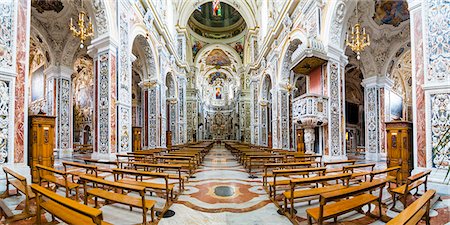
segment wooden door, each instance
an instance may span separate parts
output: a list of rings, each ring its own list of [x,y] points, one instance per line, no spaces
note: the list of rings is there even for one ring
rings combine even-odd
[[[52,167],[54,166],[55,128],[55,117],[40,115],[34,115],[29,117],[29,132],[29,163],[32,170],[32,178],[33,182],[38,182],[38,176],[36,167],[36,164],[40,164],[45,166]]]
[[[301,153],[305,153],[304,135],[304,129],[297,129],[296,133],[297,139],[297,152]]]
[[[140,127],[133,127],[132,144],[132,151],[138,151],[142,150],[141,141],[142,136],[141,134],[142,128]]]
[[[387,167],[401,166],[399,178],[402,182],[405,182],[407,177],[409,176],[413,168],[412,143],[412,124],[408,122],[392,122],[386,123],[387,153]]]

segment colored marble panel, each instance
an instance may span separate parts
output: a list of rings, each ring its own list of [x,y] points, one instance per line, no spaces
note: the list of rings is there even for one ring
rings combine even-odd
[[[117,112],[116,105],[117,94],[116,85],[116,56],[111,54],[110,69],[110,94],[111,92],[110,99],[110,126],[111,124],[110,131],[110,147],[111,153],[115,153],[117,145],[116,144],[116,131],[117,123],[116,110]]]

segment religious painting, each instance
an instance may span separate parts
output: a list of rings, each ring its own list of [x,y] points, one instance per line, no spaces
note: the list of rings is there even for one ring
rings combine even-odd
[[[219,49],[213,49],[207,57],[206,62],[207,65],[222,66],[227,66],[231,65],[231,61],[224,51]]]
[[[203,43],[200,41],[197,40],[193,42],[192,48],[192,52],[194,57],[192,58],[195,58],[197,54],[203,47]]]
[[[397,27],[404,21],[408,20],[410,16],[409,15],[408,6],[406,0],[399,0],[395,1],[389,0],[376,0],[375,5],[375,11],[373,19],[378,25],[388,24]]]
[[[216,99],[220,100],[221,99],[222,99],[221,87],[216,87],[216,94],[215,92]]]
[[[399,120],[402,118],[403,106],[403,102],[402,98],[398,95],[392,92],[390,94],[390,104],[391,118],[394,120]]]
[[[213,85],[214,83],[216,87],[217,86],[219,85],[219,86],[223,85],[222,82],[226,79],[226,75],[223,73],[219,72],[215,72],[215,73],[210,74],[209,80],[209,84],[212,85]],[[215,84],[216,83],[221,83],[219,84]],[[216,82],[218,81],[220,80],[220,82]]]
[[[242,44],[242,42],[238,41],[240,42],[236,42],[233,48],[234,48],[241,58],[242,60],[244,56],[244,48]]]

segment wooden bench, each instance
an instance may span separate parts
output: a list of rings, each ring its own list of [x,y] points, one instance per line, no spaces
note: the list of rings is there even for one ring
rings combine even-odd
[[[402,168],[399,166],[394,166],[396,167],[391,167],[386,169],[380,170],[378,170],[370,172],[370,181],[373,181],[374,177],[379,175],[386,174],[383,178],[384,179],[388,182],[389,186],[389,188],[391,187],[391,183],[395,183],[397,188],[399,185],[399,170]],[[393,176],[388,174],[392,174],[392,173],[396,174]]]
[[[109,225],[109,223],[103,221],[102,212],[101,210],[87,206],[71,199],[63,197],[36,184],[32,184],[31,188],[36,195],[36,204],[37,208],[36,215],[38,215],[35,222],[39,225],[42,223],[41,218],[41,209],[43,209],[49,213],[53,216],[58,218],[64,222],[68,224],[84,224]],[[44,202],[42,197],[48,198]]]
[[[315,208],[310,208],[306,210],[309,225],[311,225],[313,219],[317,221],[318,225],[322,225],[324,221],[330,218],[334,218],[334,222],[337,223],[337,216],[356,210],[360,210],[364,205],[369,205],[368,213],[370,216],[371,203],[376,201],[378,202],[379,218],[382,216],[381,204],[382,196],[382,190],[386,183],[386,180],[375,180],[371,182],[363,182],[356,186],[352,186],[344,189],[320,194],[320,206]],[[379,197],[365,192],[371,191],[379,188]],[[326,203],[334,202],[330,204]]]
[[[375,167],[375,163],[368,163],[364,164],[358,164],[346,166],[343,166],[343,172],[346,173],[350,173],[351,175],[351,179],[354,179],[360,177],[364,177],[364,181],[367,181],[367,177],[373,169]],[[363,168],[370,168],[370,171],[359,171],[361,170],[356,171],[354,170],[361,169]]]
[[[30,186],[27,183],[26,178],[12,170],[7,167],[2,167],[5,174],[6,180],[6,190],[0,197],[1,198],[6,198],[10,196],[10,191],[9,186],[12,185],[16,190],[17,194],[21,193],[25,195],[25,207],[22,213],[15,215],[13,215],[11,210],[6,206],[6,204],[1,207],[3,211],[8,222],[10,222],[23,219],[28,218],[35,214],[30,213],[30,200],[35,198],[35,194],[31,190]]]
[[[289,180],[290,190],[283,193],[284,199],[284,210],[288,209],[288,201],[290,204],[290,211],[288,214],[291,218],[295,218],[294,207],[294,203],[296,199],[304,198],[308,198],[318,196],[323,193],[339,190],[347,188],[349,184],[350,174],[335,174],[337,175],[320,176],[304,178],[293,179]],[[297,186],[298,187],[307,184],[316,184],[316,187],[308,189],[296,190]],[[337,184],[329,185],[324,185],[331,181],[336,181]],[[338,184],[339,179],[343,181],[342,184]],[[322,184],[319,188],[318,184]],[[308,202],[310,205],[310,198]]]
[[[103,172],[112,174],[114,168],[119,168],[119,162],[115,161],[107,160],[93,159],[85,158],[83,159],[86,164],[95,165],[102,165],[102,167],[98,166],[97,167],[97,171],[99,172]]]
[[[169,175],[166,173],[144,171],[125,169],[113,169],[114,177],[115,182],[117,182],[134,185],[142,186],[152,191],[164,191],[166,198],[166,206],[169,206],[169,202],[173,200],[173,191],[174,185],[168,183]],[[160,178],[164,180],[164,183],[160,183],[146,182],[143,181],[143,177]],[[125,179],[124,175],[134,176],[136,180]]]
[[[171,164],[161,164],[141,163],[133,163],[134,169],[139,170],[139,169],[143,169],[145,171],[151,171],[151,169],[153,169],[157,172],[164,172],[168,170],[170,171],[172,170],[176,171],[176,174],[172,173],[168,173],[169,177],[169,179],[178,179],[179,187],[179,192],[180,194],[183,189],[184,191],[184,187],[185,179],[188,179],[188,176],[184,175],[181,174],[182,166],[183,165]]]
[[[146,156],[142,155],[124,154],[117,154],[116,157],[117,161],[119,164],[119,168],[123,169],[127,169],[123,166],[125,165],[129,162],[146,162]]]
[[[247,159],[244,163],[244,167],[245,165],[248,169],[248,173],[250,174],[250,178],[256,178],[256,176],[253,172],[252,174],[252,169],[255,167],[262,167],[267,163],[279,163],[284,162],[285,157],[281,155],[250,155],[246,157],[248,158]]]
[[[192,175],[195,169],[195,163],[192,159],[192,157],[178,156],[156,156],[157,162],[155,163],[170,164],[174,164],[181,165],[183,169],[187,171],[190,177]]]
[[[430,225],[430,220],[429,213],[431,206],[431,200],[434,196],[436,192],[435,190],[429,190],[415,201],[394,218],[385,225],[414,225],[418,224],[423,217],[425,217],[424,221],[425,221],[427,225]]]
[[[264,187],[268,186],[267,185],[268,179],[269,177],[273,177],[273,170],[276,169],[289,169],[300,168],[311,167],[317,164],[314,162],[287,162],[285,163],[268,163],[264,164],[263,184]],[[270,172],[269,169],[272,169]]]
[[[84,204],[87,205],[89,197],[92,196],[94,197],[95,205],[96,209],[98,206],[98,198],[101,198],[110,201],[123,204],[132,207],[137,207],[143,210],[142,214],[143,218],[143,224],[147,224],[147,213],[149,208],[151,212],[151,221],[154,222],[154,209],[155,201],[145,199],[145,187],[143,186],[134,185],[117,182],[110,181],[102,179],[89,176],[83,176],[83,175],[79,177],[83,183],[84,191]],[[92,188],[88,190],[88,183],[100,184],[103,186],[107,186],[112,188],[116,190],[117,189],[125,190],[139,193],[140,197],[136,197],[128,195],[115,192],[111,192],[103,189],[97,188]]]
[[[391,210],[396,211],[401,211],[395,208],[397,200],[397,195],[404,207],[405,209],[407,205],[407,197],[411,191],[415,189],[417,195],[418,189],[421,185],[424,185],[424,190],[427,191],[427,185],[428,177],[431,172],[431,170],[428,170],[424,171],[408,177],[405,184],[396,188],[390,189],[389,192],[391,193],[394,203],[391,209]]]
[[[77,177],[81,175],[91,175],[89,176],[99,177],[97,171],[97,166],[84,164],[80,163],[72,162],[63,161],[65,162],[62,162],[64,169],[64,171],[72,176],[72,182],[75,183],[75,177]],[[77,170],[70,170],[70,168],[77,168]],[[104,176],[99,176],[102,178],[104,178]],[[80,171],[79,169],[83,170],[84,171]]]
[[[290,179],[282,180],[277,180],[277,177],[284,176],[284,177],[288,177],[296,175],[300,175],[304,176],[309,177],[311,173],[317,173],[319,176],[324,174],[326,170],[326,167],[312,167],[308,168],[286,169],[274,170],[273,173],[273,181],[268,182],[269,190],[269,196],[274,198],[275,200],[276,194],[276,187],[282,185],[289,185],[290,183]]]
[[[57,170],[53,168],[37,164],[36,167],[38,171],[38,179],[39,185],[43,186],[42,185],[43,181],[46,181],[48,183],[47,187],[51,189],[50,185],[52,182],[55,186],[54,192],[59,187],[64,187],[65,189],[66,197],[69,197],[71,190],[75,189],[76,194],[75,195],[75,200],[77,200],[79,194],[78,189],[79,185],[75,183],[69,181],[68,178],[67,174],[65,171]],[[45,174],[43,173],[44,171],[51,172]],[[55,174],[61,176],[60,178],[56,177]]]
[[[325,167],[332,166],[337,166],[342,165],[342,167],[334,168],[330,168],[325,172],[330,173],[343,172],[343,166],[347,164],[354,165],[356,162],[356,160],[341,160],[339,161],[335,161],[325,162],[323,163]]]

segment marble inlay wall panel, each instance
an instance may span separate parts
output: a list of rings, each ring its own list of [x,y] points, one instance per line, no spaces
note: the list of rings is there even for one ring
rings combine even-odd
[[[330,139],[329,154],[332,156],[338,156],[342,154],[341,146],[340,131],[341,131],[340,126],[341,99],[340,97],[341,95],[340,80],[339,64],[336,62],[330,62],[329,65],[329,76],[328,80],[329,86],[329,104],[330,108],[329,125],[329,135]]]
[[[9,148],[10,144],[9,140],[10,130],[9,132],[10,126],[9,127],[10,114],[10,97],[11,91],[10,86],[10,82],[2,80],[0,80],[0,136],[0,164],[6,163],[8,162]]]
[[[13,66],[13,58],[15,34],[15,13],[16,13],[15,9],[17,1],[13,0],[6,0],[0,2],[0,11],[2,16],[0,18],[0,45],[2,48],[0,51],[0,55],[3,57],[0,57],[0,68],[7,69],[11,70]],[[22,17],[18,19],[23,19]]]
[[[14,141],[14,163],[20,163],[24,162],[25,140],[25,127],[27,126],[24,122],[27,115],[24,107],[25,101],[25,78],[27,75],[26,66],[28,62],[26,55],[27,45],[29,39],[27,33],[28,13],[28,5],[27,0],[18,0],[17,16],[16,56],[16,65],[15,98],[15,112]]]
[[[117,112],[116,105],[117,93],[116,84],[117,86],[116,79],[116,59],[115,55],[111,54],[110,57],[110,103],[109,101],[110,107],[110,147],[111,153],[117,152],[116,151],[116,146],[117,142],[116,140],[117,134],[116,136],[117,118]]]
[[[416,114],[415,129],[416,131],[415,140],[417,140],[417,165],[420,167],[426,167],[426,139],[425,104],[425,96],[423,87],[424,83],[424,63],[423,48],[422,11],[418,10],[413,13],[412,17],[414,26],[413,32],[414,62],[414,66],[413,75],[415,78],[415,96],[416,106],[414,109]]]
[[[431,139],[433,151],[432,152],[432,159],[433,167],[436,167],[446,169],[450,166],[450,158],[447,147],[438,146],[445,133],[449,129],[450,125],[450,93],[443,93],[439,94],[430,94],[431,104]]]
[[[378,106],[379,108],[378,95],[378,87],[371,87],[369,88],[365,88],[365,104],[366,136],[367,136],[366,143],[366,147],[367,147],[366,151],[373,153],[379,152],[378,151],[379,137],[378,132],[379,124],[378,119],[379,113]]]
[[[104,52],[99,55],[98,75],[97,79],[98,85],[97,89],[98,103],[96,104],[97,112],[97,123],[94,123],[98,128],[97,140],[98,150],[99,153],[106,154],[109,152],[109,136],[110,138],[109,129],[109,96],[109,62],[110,56],[109,52]]]
[[[153,148],[157,146],[159,141],[157,140],[159,139],[158,132],[158,124],[159,106],[158,102],[159,85],[155,85],[151,87],[150,86],[148,93],[148,111],[149,129],[148,133],[149,139],[149,147]]]
[[[70,117],[71,109],[70,111],[71,101],[71,82],[69,79],[65,79],[61,78],[63,79],[59,79],[59,84],[58,93],[59,97],[58,106],[58,130],[59,136],[58,140],[57,147],[61,149],[66,149],[70,148],[71,138],[71,129],[72,127],[70,123],[71,121]]]

